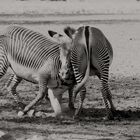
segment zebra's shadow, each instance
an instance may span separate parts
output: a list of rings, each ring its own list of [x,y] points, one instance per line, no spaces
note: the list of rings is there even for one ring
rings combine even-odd
[[[96,121],[100,120],[98,121],[104,120],[102,119],[106,117],[106,109],[104,108],[83,108],[82,113],[81,111],[80,119],[84,121],[84,120],[89,121]],[[140,109],[134,110],[129,109],[127,110],[116,110],[116,112],[114,114],[115,118],[114,116],[115,120],[120,120],[118,121],[125,120],[136,121],[140,120]]]

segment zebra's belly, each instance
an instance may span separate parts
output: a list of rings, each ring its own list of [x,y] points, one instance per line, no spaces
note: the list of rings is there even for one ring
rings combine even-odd
[[[34,83],[38,83],[39,79],[39,76],[37,71],[33,69],[26,67],[16,62],[9,56],[8,55],[8,60],[10,63],[12,69],[15,74],[20,77],[26,80]]]
[[[10,57],[8,55],[8,60],[14,73],[18,76],[30,82],[37,84],[39,83],[40,73],[41,73],[41,69],[37,70],[30,68],[24,66],[16,62]],[[48,81],[47,87],[53,89],[54,91],[55,89],[58,94],[61,92],[67,91],[66,90],[70,87],[62,85],[60,84],[62,84],[60,79],[58,77],[57,79],[49,78]],[[57,91],[56,89],[57,87]]]

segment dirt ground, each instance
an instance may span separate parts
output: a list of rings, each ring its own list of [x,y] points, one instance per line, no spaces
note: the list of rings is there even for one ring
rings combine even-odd
[[[69,24],[73,27],[78,27],[81,25],[89,25],[97,27],[101,29],[107,37],[111,43],[113,47],[114,53],[114,59],[111,66],[110,71],[110,76],[109,81],[110,87],[113,97],[113,101],[118,112],[120,116],[119,119],[111,121],[106,121],[102,119],[106,114],[99,85],[99,80],[95,77],[90,77],[87,83],[87,95],[84,104],[84,108],[79,121],[74,121],[71,119],[72,113],[67,109],[67,119],[58,120],[58,119],[51,117],[32,117],[18,118],[17,114],[18,108],[14,102],[12,97],[3,87],[9,76],[9,71],[0,81],[0,130],[6,133],[10,134],[19,140],[33,139],[60,140],[140,140],[140,64],[139,60],[140,51],[139,46],[140,48],[140,21],[123,21],[116,22],[112,20],[105,22],[107,21],[92,22],[86,21],[83,23]],[[29,102],[34,98],[38,90],[38,86],[25,81],[23,81],[18,87],[17,89],[25,103]],[[52,29],[57,31],[61,33],[64,26],[69,25],[68,22],[66,25],[62,20],[62,23],[56,24],[26,24],[22,25],[22,26],[41,32],[47,36],[47,29]],[[39,102],[34,108],[38,111],[42,111],[46,112],[51,113],[52,111],[50,104],[43,99],[40,104]],[[64,93],[63,104],[67,108],[68,99],[67,93]],[[1,31],[11,24],[10,23],[6,25],[0,24],[0,31]]]

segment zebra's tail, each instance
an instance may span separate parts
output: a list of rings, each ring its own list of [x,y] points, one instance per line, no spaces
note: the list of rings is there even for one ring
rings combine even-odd
[[[85,41],[86,39],[85,44],[86,55],[87,63],[87,67],[84,78],[82,80],[79,84],[77,84],[74,90],[74,93],[77,94],[80,90],[82,87],[86,82],[89,76],[90,72],[90,53],[91,49],[90,51],[89,37],[90,36],[89,31],[90,30],[89,26],[86,26],[85,29]]]

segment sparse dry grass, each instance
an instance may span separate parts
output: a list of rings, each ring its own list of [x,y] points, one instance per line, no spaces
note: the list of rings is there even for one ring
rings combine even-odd
[[[138,2],[135,0],[85,0],[81,1],[77,0],[57,1],[52,1],[54,2],[49,1],[31,0],[26,1],[14,0],[2,0],[0,6],[0,13],[1,15],[8,14],[21,14],[27,16],[25,15],[50,14],[93,14],[128,14],[140,13],[140,2]]]

